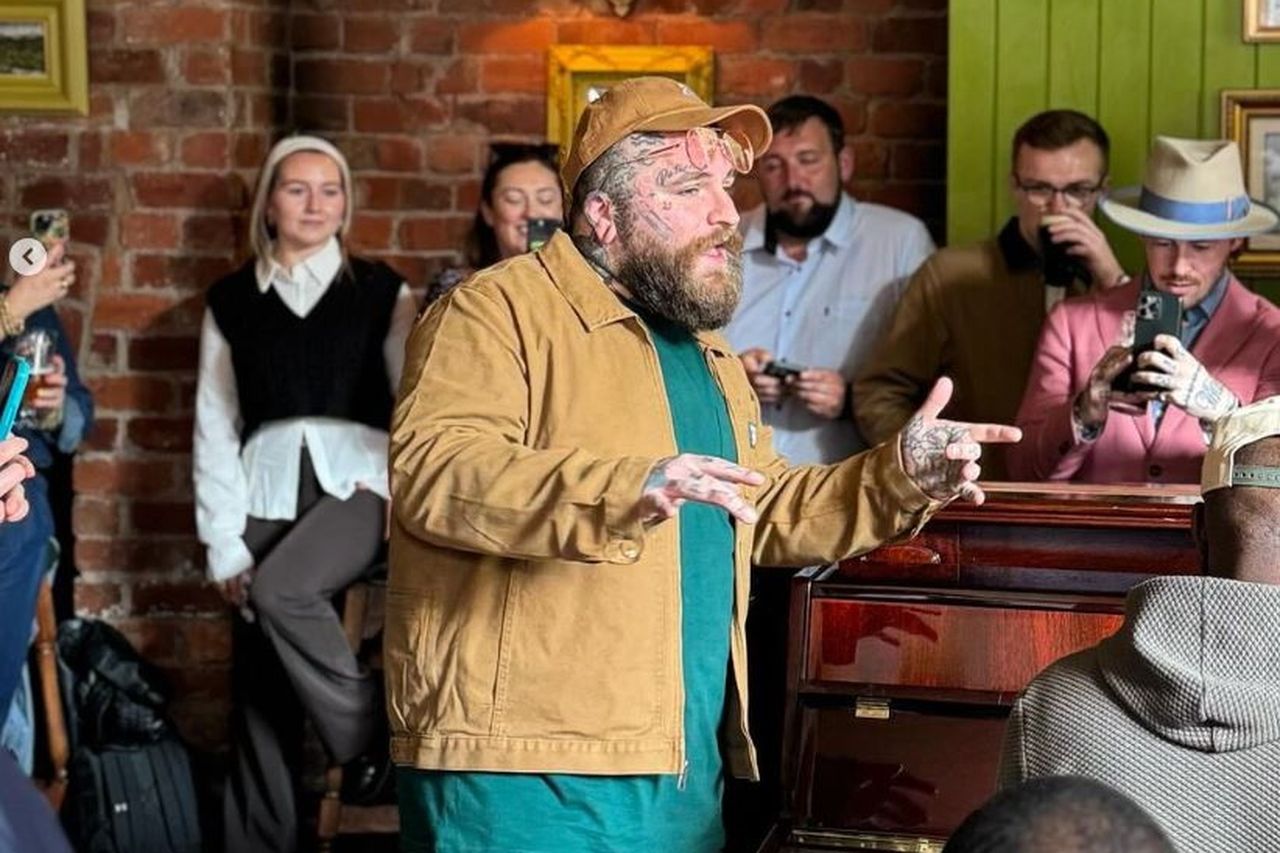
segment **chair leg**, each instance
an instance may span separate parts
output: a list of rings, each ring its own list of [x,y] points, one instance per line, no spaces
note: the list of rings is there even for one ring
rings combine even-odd
[[[69,744],[58,680],[56,649],[56,623],[50,583],[42,581],[39,588],[37,603],[36,667],[39,677],[43,703],[47,741],[53,774],[43,792],[55,812],[59,811],[66,791],[68,776],[67,768],[69,753]]]

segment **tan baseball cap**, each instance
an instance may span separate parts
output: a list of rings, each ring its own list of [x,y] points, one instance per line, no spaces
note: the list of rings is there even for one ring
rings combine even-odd
[[[767,149],[772,139],[772,131],[767,115],[761,108],[750,104],[715,108],[706,104],[687,86],[667,77],[639,77],[629,79],[608,88],[604,94],[586,106],[578,122],[570,148],[561,168],[563,183],[570,197],[581,173],[610,147],[630,134],[640,132],[675,132],[716,125],[732,133],[757,156]]]
[[[1273,396],[1239,408],[1229,413],[1214,424],[1213,435],[1202,465],[1201,493],[1205,494],[1216,489],[1237,486],[1254,486],[1280,488],[1280,468],[1269,466],[1236,466],[1234,459],[1236,451],[1261,439],[1280,435],[1280,396]]]

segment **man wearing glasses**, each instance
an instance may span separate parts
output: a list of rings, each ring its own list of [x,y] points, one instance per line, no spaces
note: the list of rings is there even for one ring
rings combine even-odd
[[[1017,211],[996,238],[974,245],[943,248],[927,260],[910,281],[887,334],[854,384],[855,414],[861,432],[871,444],[882,442],[902,427],[939,375],[952,377],[957,392],[948,414],[958,418],[1006,422],[1016,414],[1047,310],[1067,295],[1085,292],[1089,287],[1110,288],[1128,280],[1102,232],[1091,220],[1096,206],[1107,187],[1109,140],[1103,128],[1091,118],[1073,110],[1052,110],[1035,115],[1020,127],[1013,138],[1010,187]],[[985,479],[1004,479],[1004,459],[999,449],[984,460]]]

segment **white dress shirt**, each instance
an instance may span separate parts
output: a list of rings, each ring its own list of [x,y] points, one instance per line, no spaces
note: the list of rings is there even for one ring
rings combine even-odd
[[[738,352],[760,346],[775,357],[807,367],[835,370],[849,382],[880,340],[909,277],[935,249],[924,223],[909,214],[842,194],[835,216],[825,232],[808,243],[806,260],[797,263],[779,246],[771,253],[766,247],[764,204],[745,213],[740,226],[744,238],[742,299],[724,334]],[[793,464],[833,463],[866,447],[855,425],[847,418],[827,419],[809,412],[800,401],[788,395],[779,406],[765,405],[762,418],[774,428],[774,447]]]
[[[350,421],[320,417],[302,417],[269,422],[256,431],[242,447],[240,433],[242,422],[230,347],[209,310],[205,311],[202,326],[193,451],[197,530],[200,541],[207,546],[207,569],[212,580],[226,580],[252,567],[255,561],[242,539],[247,517],[287,521],[296,519],[301,450],[306,446],[322,491],[344,501],[362,486],[388,499],[387,458],[388,432]],[[307,317],[340,272],[343,257],[336,238],[319,250],[289,270],[273,261],[260,259],[254,272],[261,293],[273,287],[285,305],[299,317]],[[383,348],[388,380],[394,397],[403,366],[405,343],[416,313],[416,303],[407,285],[401,284]]]

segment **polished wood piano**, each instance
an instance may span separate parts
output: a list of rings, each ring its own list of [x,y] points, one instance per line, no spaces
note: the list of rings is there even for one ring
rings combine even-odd
[[[1191,506],[1199,499],[1196,487],[1107,487],[992,484],[984,506],[953,504],[942,511],[912,541],[890,545],[836,565],[805,570],[791,579],[785,720],[781,751],[783,814],[761,851],[829,850],[940,851],[950,831],[993,793],[1005,720],[1015,695],[1045,666],[1112,633],[1122,621],[1124,591],[1152,574],[1196,574],[1200,567],[1190,533]]]

